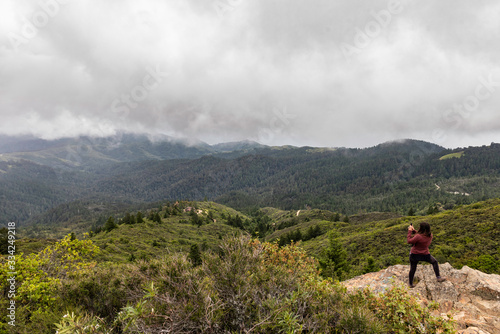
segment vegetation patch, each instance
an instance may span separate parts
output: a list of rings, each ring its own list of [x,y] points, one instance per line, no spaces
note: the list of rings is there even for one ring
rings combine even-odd
[[[393,291],[385,298],[362,293],[349,294],[343,286],[319,275],[318,263],[295,244],[280,247],[275,243],[263,243],[247,237],[233,237],[224,239],[215,251],[202,252],[194,246],[189,254],[172,253],[161,258],[144,259],[129,263],[114,263],[104,262],[96,265],[91,258],[100,251],[89,240],[79,241],[68,236],[60,242],[50,246],[39,253],[20,257],[18,271],[20,287],[16,299],[19,315],[15,327],[9,329],[11,333],[94,333],[291,333],[386,333],[403,331],[407,333],[452,333],[452,322],[430,316],[431,309],[419,307],[403,288]],[[5,319],[8,299],[0,299],[0,316]],[[8,273],[7,261],[1,260],[0,265],[0,278]],[[8,288],[4,278],[0,282],[0,293],[5,294]],[[0,330],[7,331],[7,324],[1,323]]]
[[[464,155],[464,151],[459,151],[461,152],[452,153],[445,155],[439,158],[439,160],[444,160],[454,158],[460,158]]]

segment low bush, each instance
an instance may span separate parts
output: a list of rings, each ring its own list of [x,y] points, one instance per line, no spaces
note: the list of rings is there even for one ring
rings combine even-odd
[[[408,293],[408,288],[401,283],[399,284],[393,284],[391,288],[384,293],[375,296],[370,290],[366,290],[361,293],[362,299],[367,301],[370,309],[376,314],[378,318],[386,323],[391,328],[393,333],[410,334],[439,333],[456,333],[453,320],[447,320],[441,317],[432,316],[431,311],[439,309],[439,304],[435,302],[431,302],[428,306],[421,306],[415,296]]]
[[[2,296],[0,304],[0,319],[7,319],[7,304],[12,300],[16,306],[16,312],[15,327],[0,322],[0,330],[4,331],[8,330],[12,333],[53,333],[54,321],[63,314],[63,305],[65,301],[61,295],[63,282],[75,280],[90,273],[96,264],[92,259],[100,251],[90,240],[77,240],[68,235],[60,241],[46,248],[38,253],[33,253],[25,256],[21,253],[10,261],[8,257],[0,259],[0,295]],[[15,270],[15,294],[11,297],[8,279]]]

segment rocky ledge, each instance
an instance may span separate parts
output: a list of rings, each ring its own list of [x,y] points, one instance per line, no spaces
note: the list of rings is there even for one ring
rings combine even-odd
[[[437,315],[445,316],[452,313],[453,319],[457,321],[457,332],[461,334],[500,334],[500,275],[488,274],[470,268],[466,266],[459,270],[453,268],[448,262],[440,265],[441,276],[448,278],[445,282],[437,282],[431,266],[419,264],[415,277],[416,286],[408,292],[416,295],[423,304],[434,300],[441,305]],[[349,291],[368,287],[377,293],[382,292],[396,282],[401,282],[408,284],[409,265],[396,265],[380,271],[370,273],[342,282]]]

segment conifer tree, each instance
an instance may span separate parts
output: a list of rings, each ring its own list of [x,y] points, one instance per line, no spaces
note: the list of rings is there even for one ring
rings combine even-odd
[[[123,218],[122,221],[125,224],[130,224],[130,220],[131,216],[129,212],[127,212]]]
[[[114,229],[118,227],[114,220],[114,219],[111,215],[106,222],[103,227],[103,230],[109,232]]]
[[[201,255],[199,248],[197,244],[192,244],[194,245],[191,245],[190,251],[188,255],[188,258],[192,263],[194,267],[201,265],[202,262]]]
[[[142,214],[140,211],[138,211],[136,217],[137,215],[136,222],[138,224],[142,223],[144,222]]]
[[[375,272],[380,270],[379,266],[376,263],[373,257],[371,256],[370,255],[367,259],[367,261],[366,265],[363,270],[363,274],[365,274],[371,272]]]
[[[349,270],[349,265],[347,261],[347,253],[340,242],[338,233],[334,231],[331,231],[328,236],[329,238],[329,246],[323,252],[322,256],[319,261],[322,271],[322,275],[325,277],[329,277],[340,280],[346,275]]]
[[[413,207],[411,207],[408,212],[408,216],[415,216],[415,211]]]

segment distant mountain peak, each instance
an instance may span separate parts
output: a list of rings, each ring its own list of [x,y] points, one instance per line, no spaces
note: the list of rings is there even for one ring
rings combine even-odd
[[[222,143],[212,145],[212,148],[216,150],[218,152],[225,152],[239,150],[246,150],[251,149],[262,148],[266,147],[266,146],[254,141],[250,140],[246,140],[238,141]]]
[[[373,151],[386,150],[396,150],[409,153],[421,155],[422,154],[426,155],[441,152],[447,149],[436,144],[420,140],[410,139],[402,139],[398,140],[394,140],[382,143],[371,148],[368,149]]]

